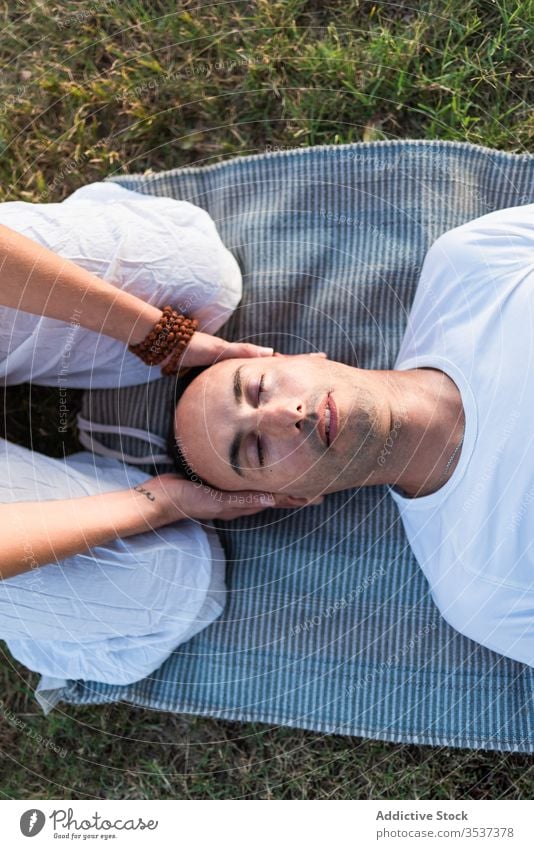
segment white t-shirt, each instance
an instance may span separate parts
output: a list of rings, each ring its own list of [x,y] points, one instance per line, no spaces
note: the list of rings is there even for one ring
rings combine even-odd
[[[534,667],[534,204],[495,211],[445,233],[432,245],[425,258],[403,341],[394,368],[405,369],[427,366],[443,369],[456,383],[463,399],[466,427],[460,458],[451,478],[437,492],[411,500],[389,486],[390,492],[398,506],[411,548],[430,584],[431,594],[445,620],[462,634],[501,654]]]

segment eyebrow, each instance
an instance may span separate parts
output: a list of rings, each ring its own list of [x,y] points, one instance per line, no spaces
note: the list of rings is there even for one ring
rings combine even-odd
[[[243,364],[234,371],[233,386],[234,396],[236,400],[236,403],[240,403],[242,399],[243,394],[241,378],[241,369],[243,368]]]
[[[229,461],[231,466],[236,473],[242,477],[244,476],[239,461],[239,457],[243,435],[243,431],[238,431],[232,440],[229,451]],[[233,382],[233,392],[237,404],[241,403],[243,396],[243,391],[241,377],[241,370],[244,365],[240,365],[234,373]]]

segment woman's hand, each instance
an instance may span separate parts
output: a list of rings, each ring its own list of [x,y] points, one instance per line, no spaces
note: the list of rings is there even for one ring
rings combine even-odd
[[[233,358],[269,357],[273,354],[273,347],[264,347],[249,343],[239,342],[230,342],[207,333],[195,331],[180,360],[180,367],[206,366],[222,360]],[[161,368],[166,364],[172,354],[160,364]]]
[[[167,524],[184,519],[209,520],[230,520],[243,516],[252,515],[270,507],[291,508],[321,503],[322,497],[312,500],[287,495],[247,490],[231,492],[218,490],[206,485],[184,479],[173,473],[166,473],[146,480],[133,489],[144,495],[156,505],[159,501],[158,513],[161,517],[161,524]]]
[[[215,336],[197,331],[186,348],[180,361],[180,368],[210,365],[221,360],[236,358],[303,356],[319,357],[326,358],[326,352],[312,352],[295,355],[287,355],[275,352],[272,347],[265,347],[243,342],[230,342]],[[163,367],[168,361],[172,354],[159,365]]]
[[[299,354],[284,354],[276,351],[273,355],[275,357],[283,357],[287,359],[291,358],[308,357],[323,358],[327,358],[326,352],[307,352]]]

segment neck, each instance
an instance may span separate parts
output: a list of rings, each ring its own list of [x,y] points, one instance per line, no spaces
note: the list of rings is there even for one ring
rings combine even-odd
[[[459,391],[455,383],[442,371],[432,368],[404,370],[372,371],[372,380],[377,382],[377,389],[384,401],[381,418],[385,428],[377,430],[372,452],[373,458],[364,481],[360,479],[356,485],[386,484],[398,486],[408,497],[418,497],[432,493],[443,486],[453,473],[459,461],[461,447],[457,451],[444,476],[448,462],[461,440],[464,428],[464,412]]]

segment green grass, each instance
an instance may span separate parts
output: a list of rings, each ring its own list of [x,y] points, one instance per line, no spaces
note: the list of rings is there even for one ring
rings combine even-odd
[[[2,92],[0,104],[0,200],[60,201],[80,185],[117,173],[205,163],[274,148],[380,139],[415,138],[462,140],[510,151],[525,152],[534,134],[534,122],[530,97],[534,4],[530,2],[453,0],[385,3],[270,0],[209,4],[161,2],[11,3],[0,5]],[[0,712],[0,794],[5,798],[243,798],[532,798],[534,790],[533,757],[402,745],[137,710],[125,705],[82,707],[61,706],[45,719],[31,695],[38,678],[4,654],[0,675],[3,702],[23,726]],[[62,443],[50,423],[55,391],[26,385],[5,391],[4,421],[7,438],[57,457],[78,449],[73,422],[81,392],[69,392],[72,428]],[[65,753],[63,757],[35,740],[35,733],[52,740]]]

